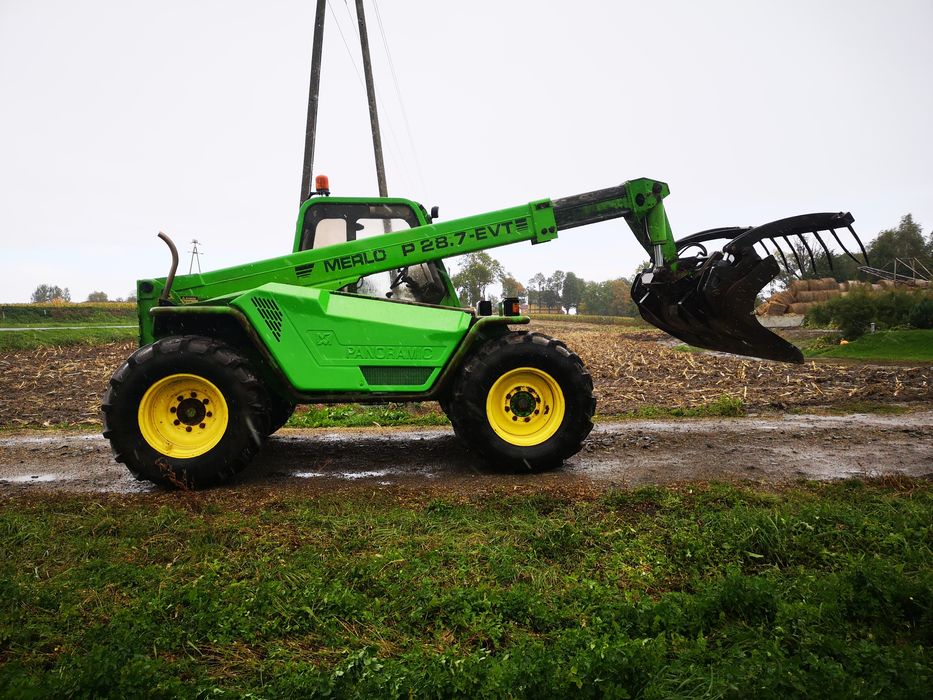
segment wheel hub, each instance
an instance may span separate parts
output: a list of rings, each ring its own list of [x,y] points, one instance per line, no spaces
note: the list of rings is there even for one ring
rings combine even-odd
[[[508,402],[504,411],[513,413],[513,420],[522,419],[528,422],[533,414],[540,414],[538,406],[541,402],[541,398],[535,391],[533,387],[525,387],[519,386],[505,396]]]
[[[219,442],[226,430],[228,421],[228,409],[223,396],[215,385],[202,377],[188,374],[178,374],[166,377],[154,383],[145,394],[140,403],[138,415],[140,432],[148,444],[161,453],[171,457],[190,458],[206,453]]]
[[[561,387],[551,375],[539,368],[523,367],[506,372],[495,381],[487,396],[487,417],[494,432],[505,441],[515,445],[528,447],[542,443],[555,434],[563,420],[565,402]]]

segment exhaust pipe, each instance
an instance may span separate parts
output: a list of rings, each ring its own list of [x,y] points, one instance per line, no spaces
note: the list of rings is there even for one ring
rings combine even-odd
[[[164,241],[170,250],[172,261],[170,269],[161,295],[159,299],[159,305],[162,306],[170,305],[171,303],[169,299],[172,287],[179,262],[179,258],[177,249],[175,245],[168,235],[160,231],[157,236]]]

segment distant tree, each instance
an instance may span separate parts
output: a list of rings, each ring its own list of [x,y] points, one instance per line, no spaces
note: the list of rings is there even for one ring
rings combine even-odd
[[[108,302],[108,296],[105,292],[101,291],[92,291],[88,296],[87,301],[92,302]]]
[[[67,287],[63,289],[56,285],[40,284],[34,291],[31,296],[31,303],[39,303],[57,301],[71,301],[70,291]]]
[[[571,309],[578,310],[584,294],[585,288],[585,281],[578,277],[573,272],[567,272],[564,278],[561,298],[563,306],[569,311]]]
[[[502,277],[504,271],[500,263],[491,257],[488,253],[480,251],[466,255],[459,271],[453,276],[452,281],[461,297],[461,301],[472,306],[485,297],[486,288],[491,284]]]
[[[630,283],[625,277],[617,279],[599,282],[585,282],[580,308],[583,313],[597,315],[630,316],[637,315],[637,310],[630,296]]]
[[[930,245],[933,241],[933,233],[929,244],[924,238],[920,225],[914,221],[911,214],[906,214],[901,219],[899,225],[895,228],[882,231],[871,243],[869,247],[869,255],[872,267],[880,268],[891,267],[895,258],[917,258],[928,266],[933,263],[933,253],[930,249]]]
[[[528,295],[528,302],[529,306],[542,307],[542,295],[546,285],[547,281],[543,274],[539,272],[534,275],[529,281],[527,289]]]
[[[541,303],[550,310],[562,310],[561,297],[565,273],[558,269],[547,278],[542,295]]]
[[[500,283],[503,290],[503,297],[517,297],[524,304],[527,300],[527,295],[525,286],[521,284],[518,280],[508,273],[504,273],[500,279]]]

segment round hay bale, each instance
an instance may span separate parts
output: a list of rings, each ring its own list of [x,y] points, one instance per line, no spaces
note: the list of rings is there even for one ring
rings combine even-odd
[[[884,287],[880,284],[871,284],[871,288],[873,292],[874,291],[879,292],[884,290]]]
[[[841,292],[848,292],[849,290],[849,282],[841,282],[839,283],[838,284],[838,290]]]
[[[837,289],[837,283],[834,278],[822,278],[818,280],[811,280],[810,285],[810,291],[825,291]]]
[[[810,280],[802,279],[794,279],[790,284],[789,288],[792,292],[809,291],[810,289]]]
[[[816,292],[810,291],[802,291],[797,293],[795,301],[798,303],[805,303],[814,301]]]
[[[773,295],[770,299],[773,302],[784,304],[784,305],[795,302],[795,295],[788,291],[783,291]]]
[[[801,315],[805,315],[813,305],[810,303],[794,303],[790,305],[790,309],[791,313]]]

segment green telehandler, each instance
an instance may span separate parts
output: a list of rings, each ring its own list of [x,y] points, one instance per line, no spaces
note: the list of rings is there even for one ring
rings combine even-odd
[[[160,232],[173,257],[167,278],[139,280],[137,290],[140,346],[112,376],[102,404],[104,431],[116,458],[138,477],[171,487],[193,488],[225,482],[243,469],[271,434],[284,424],[298,403],[439,401],[457,436],[496,468],[538,471],[554,467],[578,451],[591,429],[595,406],[592,380],[579,357],[563,343],[540,333],[512,329],[530,322],[515,298],[507,298],[494,311],[488,301],[463,309],[442,261],[449,257],[520,242],[543,243],[572,228],[622,217],[651,258],[652,264],[633,281],[632,296],[644,319],[674,336],[700,347],[785,362],[803,362],[800,350],[759,324],[752,312],[757,293],[780,272],[777,255],[787,270],[800,270],[817,259],[831,261],[827,231],[851,257],[866,256],[848,213],[821,213],[793,217],[755,227],[711,229],[675,241],[662,203],[670,190],[664,182],[642,178],[615,187],[560,199],[544,199],[515,207],[444,222],[412,200],[331,196],[326,177],[318,176],[315,194],[301,204],[291,254],[211,272],[176,276],[178,254],[170,238]],[[850,253],[839,233],[854,237],[859,250]],[[728,241],[720,251],[706,248],[715,239]]]

